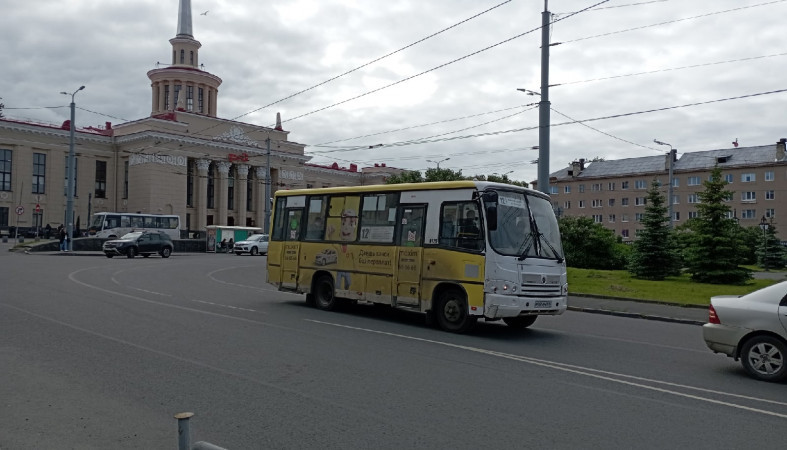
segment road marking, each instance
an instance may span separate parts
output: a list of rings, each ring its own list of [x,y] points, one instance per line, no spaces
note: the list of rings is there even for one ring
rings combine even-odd
[[[209,305],[223,307],[242,311],[255,312],[259,312],[264,314],[268,313],[264,311],[256,311],[258,310],[244,308],[221,304],[205,301],[193,299],[191,299],[191,301],[199,303],[207,304]]]
[[[659,392],[748,411],[787,419],[787,414],[755,408],[728,402],[639,383],[612,377],[627,378],[640,381],[644,381],[676,387],[743,399],[774,404],[787,407],[787,403],[721,392],[679,384],[649,379],[579,366],[545,360],[500,352],[480,348],[388,332],[310,319],[303,319],[309,322],[325,325],[384,335],[445,346],[522,362],[580,375]]]

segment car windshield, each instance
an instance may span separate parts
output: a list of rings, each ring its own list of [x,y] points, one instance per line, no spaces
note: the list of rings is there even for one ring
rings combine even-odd
[[[131,232],[122,236],[121,239],[135,239],[142,235],[144,233],[142,232]]]
[[[549,201],[544,198],[519,192],[500,190],[498,194],[497,211],[498,222],[497,229],[489,232],[490,242],[495,251],[503,255],[518,256],[521,260],[531,257],[563,260],[563,254],[558,225]]]
[[[260,241],[258,242],[266,241],[268,240],[267,235],[254,235],[252,236],[251,236],[246,240],[251,241]]]

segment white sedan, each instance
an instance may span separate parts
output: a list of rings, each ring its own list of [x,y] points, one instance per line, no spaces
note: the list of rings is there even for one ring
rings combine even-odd
[[[269,236],[265,234],[255,234],[242,241],[239,241],[234,244],[233,249],[236,255],[241,255],[244,253],[248,253],[253,256],[260,254],[267,254],[268,250],[268,246]]]
[[[703,337],[708,347],[715,352],[724,354],[736,360],[740,359],[745,370],[754,378],[765,381],[782,381],[787,379],[787,280],[742,296],[716,296],[711,298],[709,309],[709,323],[703,325]]]

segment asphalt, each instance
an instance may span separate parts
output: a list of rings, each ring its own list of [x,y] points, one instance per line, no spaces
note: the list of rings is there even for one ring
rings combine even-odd
[[[569,295],[568,302],[568,309],[572,311],[660,321],[698,325],[706,323],[708,319],[708,306],[689,306],[653,301],[589,296]],[[47,252],[46,254],[61,256],[103,256],[102,252]],[[758,272],[754,274],[755,278],[767,278],[785,280],[785,272]],[[14,244],[10,239],[8,243],[0,243],[0,253],[7,253],[13,248]],[[31,239],[26,241],[32,243]]]

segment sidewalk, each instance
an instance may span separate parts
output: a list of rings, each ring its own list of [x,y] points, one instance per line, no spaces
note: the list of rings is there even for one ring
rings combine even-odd
[[[646,301],[575,296],[570,295],[568,301],[568,310],[590,313],[603,314],[625,317],[645,319],[697,325],[702,325],[708,321],[708,306],[685,306],[670,304]]]

